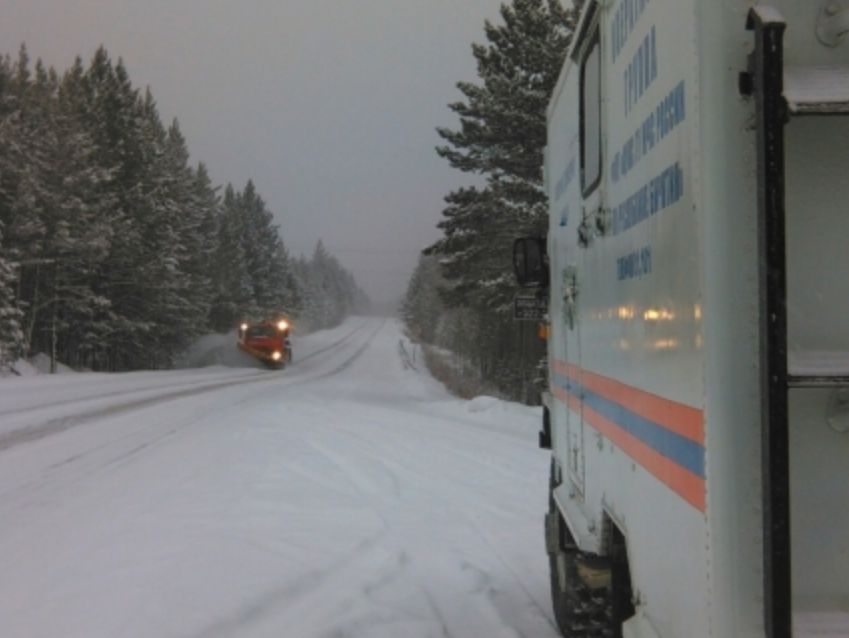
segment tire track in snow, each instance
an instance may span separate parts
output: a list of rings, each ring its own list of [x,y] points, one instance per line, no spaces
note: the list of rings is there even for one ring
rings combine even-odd
[[[292,386],[301,385],[325,379],[339,374],[343,372],[348,368],[358,359],[359,359],[372,343],[377,335],[385,326],[387,319],[384,318],[379,325],[368,338],[349,358],[344,361],[337,367],[329,371],[308,378],[297,380],[290,384],[285,385],[287,388]]]
[[[323,569],[312,571],[297,577],[293,580],[269,591],[225,617],[194,634],[189,638],[227,638],[238,635],[240,631],[257,624],[270,617],[284,613],[290,616],[299,617],[303,615],[303,606],[309,606],[321,590],[330,583],[341,579],[350,582],[356,581],[356,576],[360,571],[357,564],[372,561],[372,554],[380,551],[380,543],[385,535],[385,531],[360,542],[351,554],[338,562]],[[287,624],[288,631],[292,631],[291,625]]]
[[[54,491],[64,489],[92,477],[130,462],[145,451],[156,449],[192,427],[199,425],[211,414],[221,414],[221,406],[213,406],[203,410],[198,414],[176,420],[169,418],[160,423],[147,422],[142,426],[117,434],[110,432],[108,439],[47,467],[39,477],[0,489],[0,494],[7,498],[22,490],[30,494],[33,489]],[[272,392],[277,393],[290,386],[306,383],[335,374],[346,368],[363,353],[385,322],[380,325],[354,353],[333,370],[304,378],[296,377],[286,378],[285,373],[273,372],[176,392],[165,396],[160,395],[55,420],[42,425],[15,431],[0,439],[0,452],[25,443],[32,442],[107,418],[118,416],[230,387],[263,383],[275,385],[257,393],[253,393],[223,407],[229,411],[237,411],[241,406],[254,402],[258,397]],[[337,351],[366,326],[365,321],[341,338],[311,354],[307,358]],[[162,417],[156,417],[153,421],[160,421]]]
[[[346,432],[346,450],[354,449],[373,464],[382,466],[383,472],[391,477],[393,492],[399,501],[403,501],[401,486],[404,476],[410,477],[416,486],[436,495],[456,494],[447,501],[466,523],[468,529],[474,533],[509,574],[515,584],[524,594],[526,599],[537,611],[540,616],[553,626],[555,622],[545,602],[537,600],[488,535],[484,533],[469,511],[468,503],[464,498],[470,498],[471,502],[478,503],[474,495],[467,497],[458,493],[456,484],[445,477],[436,477],[431,473],[423,472],[391,459],[391,455],[397,455],[397,446],[405,448],[413,455],[416,451],[408,443],[395,441],[390,446],[381,441],[376,442],[353,430]],[[350,483],[367,500],[369,493],[386,493],[373,481],[364,484],[362,478],[356,476],[358,465],[314,443],[306,442],[323,454],[350,478]],[[451,449],[446,450],[464,461],[475,461],[486,469],[509,479],[517,472],[508,473],[497,464],[484,461],[471,455]],[[380,507],[368,499],[367,505],[376,512],[389,530],[392,524]],[[466,567],[473,570],[488,583],[492,581],[485,570],[466,561]],[[388,504],[389,509],[398,508],[397,504]],[[495,514],[502,514],[497,509],[488,508]],[[492,602],[493,609],[498,607]]]
[[[379,506],[374,504],[374,498],[384,492],[378,482],[371,477],[364,479],[355,461],[350,461],[343,455],[332,451],[318,443],[304,439],[304,443],[320,454],[331,464],[337,468],[348,478],[348,482],[363,499],[365,507],[372,510],[381,521],[386,530],[391,529],[392,525]],[[383,467],[384,471],[388,476],[392,491],[397,498],[401,497],[399,482],[396,476],[387,467]]]
[[[167,402],[216,391],[233,386],[266,383],[280,380],[282,371],[277,371],[248,377],[215,382],[203,381],[193,381],[176,384],[178,387],[192,386],[188,389],[182,389],[160,393],[161,390],[174,390],[175,384],[149,387],[139,390],[127,390],[107,395],[110,399],[120,396],[146,394],[154,391],[156,396],[146,397],[72,415],[53,419],[38,425],[25,427],[0,435],[0,452],[54,435],[93,421],[114,416]],[[34,408],[27,408],[3,413],[3,416],[18,415],[48,409],[54,409],[66,406],[81,405],[104,399],[102,396],[39,405]],[[301,380],[294,380],[286,386],[314,381],[342,371],[361,355],[377,333],[377,331],[357,350],[354,355],[333,371]],[[366,326],[364,322],[340,339],[304,357],[299,361],[305,361],[334,350],[349,340]]]
[[[317,356],[337,347],[351,338],[358,332],[364,328],[367,322],[363,322],[349,333],[340,339],[318,350],[298,359],[298,363],[309,360]]]
[[[171,390],[188,386],[194,388],[216,382],[221,380],[212,381],[208,380],[192,380],[173,383],[154,385],[111,392],[107,395],[101,393],[96,395],[43,403],[33,406],[11,410],[4,410],[0,415],[6,418],[44,410],[48,408],[54,409],[61,408],[71,408],[76,405],[89,403],[105,396],[112,398],[137,395],[145,393]]]
[[[39,425],[21,428],[0,436],[0,452],[4,451],[22,444],[39,440],[52,435],[57,434],[92,421],[142,409],[151,406],[210,392],[237,385],[262,382],[268,382],[270,378],[264,376],[221,382],[191,389],[159,394],[155,396],[122,403],[65,417],[56,418]],[[125,394],[140,394],[137,392]]]
[[[498,595],[499,589],[486,567],[467,556],[462,562],[462,570],[472,577],[461,595],[468,597],[482,623],[490,623],[495,627],[510,627],[509,617],[516,607],[526,606],[534,609],[540,622],[550,626],[552,621],[546,600],[535,597],[511,564],[469,510],[483,507],[497,516],[505,514],[500,509],[487,507],[478,501],[475,490],[467,490],[447,477],[418,469],[397,459],[398,441],[389,442],[380,437],[368,437],[354,424],[329,433],[335,444],[305,436],[302,441],[327,459],[330,465],[341,471],[344,484],[354,489],[360,497],[360,505],[374,512],[390,534],[399,538],[396,549],[405,553],[413,550],[407,547],[403,530],[408,524],[407,513],[421,509],[414,493],[423,491],[438,499],[455,516],[463,521],[467,532],[478,539],[477,544],[489,558],[486,562],[499,564],[503,587],[505,577],[517,593],[521,592],[516,601]],[[451,623],[445,614],[451,615],[453,607],[442,610],[436,593],[420,587],[420,592],[429,601],[431,613],[445,636],[452,636]],[[461,464],[477,460],[482,470],[493,473],[508,481],[520,473],[520,469],[505,470],[496,462],[477,459],[472,455],[450,450]],[[408,441],[399,446],[415,458],[416,450]],[[522,635],[517,628],[512,627],[505,635]],[[452,604],[450,599],[441,601],[448,606]],[[405,487],[413,487],[408,495]]]

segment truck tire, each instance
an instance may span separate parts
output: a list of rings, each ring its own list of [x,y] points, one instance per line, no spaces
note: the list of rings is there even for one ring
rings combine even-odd
[[[549,554],[550,576],[553,612],[558,627],[565,638],[621,638],[621,624],[614,623],[613,604],[613,596],[610,586],[592,590],[578,576],[578,563],[582,560],[593,560],[592,556],[584,553],[579,550],[564,521],[551,494],[556,486],[554,482],[554,469],[552,464],[551,486],[549,502],[549,517],[559,517],[559,539],[557,551]],[[563,569],[563,583],[566,587],[561,587],[561,569]]]

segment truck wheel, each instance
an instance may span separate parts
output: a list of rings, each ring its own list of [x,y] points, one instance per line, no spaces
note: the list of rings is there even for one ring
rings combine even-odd
[[[612,626],[612,606],[609,588],[592,591],[578,578],[577,557],[566,552],[565,559],[565,591],[561,589],[558,560],[557,556],[550,556],[552,603],[556,622],[562,634],[567,638],[618,638],[622,633]]]
[[[579,575],[579,564],[600,564],[602,573],[607,559],[592,556],[579,550],[552,497],[550,495],[549,526],[553,521],[558,538],[554,549],[549,545],[549,556],[552,604],[556,622],[562,634],[567,638],[619,638],[621,634],[621,626],[616,626],[613,619],[613,599],[610,584],[592,590]],[[552,473],[552,491],[555,486]]]

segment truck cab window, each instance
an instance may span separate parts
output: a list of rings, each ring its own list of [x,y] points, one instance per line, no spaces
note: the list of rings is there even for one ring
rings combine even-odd
[[[596,189],[601,179],[602,163],[601,134],[601,49],[598,31],[596,31],[581,60],[581,164],[582,190],[584,198]]]

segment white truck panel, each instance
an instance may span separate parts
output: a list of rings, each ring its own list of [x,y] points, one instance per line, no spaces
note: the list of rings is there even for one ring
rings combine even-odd
[[[744,26],[753,2],[738,0],[613,0],[600,7],[602,168],[600,186],[590,194],[581,191],[581,56],[567,61],[550,107],[546,171],[551,220],[548,241],[551,274],[550,341],[553,451],[562,482],[554,497],[582,551],[604,554],[608,524],[625,534],[637,611],[625,635],[667,638],[764,637],[761,415],[757,156],[752,101],[739,97],[737,83],[754,45]],[[790,369],[849,373],[848,289],[849,119],[816,117],[792,121],[786,128],[788,335]],[[815,635],[821,625],[837,636],[849,636],[849,404],[849,390],[800,388],[790,390],[793,604],[799,636]],[[814,29],[828,2],[777,0],[765,12],[787,20],[788,102],[840,101],[848,88],[828,88],[828,78],[849,77],[849,43],[825,47]],[[593,237],[582,246],[581,227]]]

